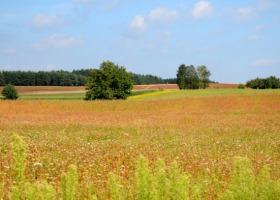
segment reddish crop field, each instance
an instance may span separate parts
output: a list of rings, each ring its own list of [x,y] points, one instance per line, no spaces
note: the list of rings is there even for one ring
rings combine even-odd
[[[16,86],[15,88],[17,89],[19,93],[47,93],[66,92],[64,93],[71,92],[84,92],[86,87],[82,86]],[[175,90],[179,89],[177,85],[178,84],[155,84],[153,85],[135,85],[133,86],[133,90],[155,90],[160,89],[171,90]],[[218,84],[210,84],[209,88],[237,88],[238,84],[229,84],[222,83]],[[0,91],[2,91],[3,87],[0,87]]]
[[[173,160],[177,160],[182,169],[189,172],[193,178],[198,180],[203,176],[207,182],[207,189],[204,193],[205,199],[214,199],[217,195],[216,186],[221,189],[226,187],[232,167],[233,157],[238,156],[248,157],[253,163],[254,173],[258,174],[260,169],[267,164],[270,168],[272,177],[276,180],[280,178],[279,164],[280,158],[280,91],[259,91],[255,93],[202,97],[195,96],[182,98],[141,100],[113,101],[96,101],[92,102],[78,101],[0,101],[0,182],[4,183],[5,188],[12,188],[11,167],[13,163],[11,149],[11,139],[13,134],[18,134],[22,136],[27,146],[27,167],[25,173],[28,181],[46,180],[56,188],[60,188],[61,175],[71,163],[78,167],[79,180],[82,187],[92,181],[101,195],[106,193],[106,184],[108,172],[113,172],[119,176],[127,186],[131,185],[135,172],[135,163],[141,154],[149,159],[152,167],[158,158],[164,158],[168,167]],[[42,167],[38,168],[34,163],[41,163]],[[182,95],[185,91],[178,91]]]

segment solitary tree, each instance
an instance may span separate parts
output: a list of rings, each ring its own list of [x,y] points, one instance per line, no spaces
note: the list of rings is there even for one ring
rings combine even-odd
[[[16,89],[15,89],[13,85],[9,84],[5,86],[2,91],[2,95],[4,96],[4,99],[11,100],[16,100],[18,98],[18,94]]]
[[[180,90],[185,89],[186,89],[186,68],[185,64],[183,64],[178,68],[177,75],[177,85],[178,85]]]
[[[212,73],[208,70],[207,70],[206,66],[198,66],[197,69],[197,73],[199,80],[199,88],[203,88],[204,89],[210,86],[209,85],[210,82],[209,78],[211,74]]]
[[[87,89],[85,100],[108,99],[108,100],[121,99],[127,99],[131,91],[133,85],[133,81],[131,77],[130,73],[128,73],[124,67],[120,67],[112,62],[106,61],[101,64],[99,69],[92,70],[87,80],[86,87],[86,91]]]

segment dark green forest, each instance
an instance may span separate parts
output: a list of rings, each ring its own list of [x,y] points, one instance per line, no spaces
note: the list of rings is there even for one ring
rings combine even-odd
[[[79,70],[73,70],[72,72],[66,71],[36,71],[38,72],[32,71],[0,71],[0,87],[5,85],[10,84],[17,86],[85,86],[86,80],[90,73],[93,69],[81,69]],[[135,85],[156,84],[176,84],[176,78],[165,79],[152,75],[145,75],[130,73]]]

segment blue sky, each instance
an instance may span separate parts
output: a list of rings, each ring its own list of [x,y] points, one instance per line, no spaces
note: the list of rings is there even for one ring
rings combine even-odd
[[[14,0],[0,0],[0,70],[46,70],[69,70],[85,68],[98,68],[102,61],[110,60],[132,72],[143,74],[151,74],[166,78],[175,77],[179,64],[194,65],[206,65],[212,74],[211,79],[216,81],[230,83],[241,83],[257,77],[266,77],[273,75],[280,77],[280,0],[237,0],[233,1],[217,0],[208,1],[190,0],[154,0],[150,1],[126,0],[52,0],[45,1],[33,0],[18,1]]]

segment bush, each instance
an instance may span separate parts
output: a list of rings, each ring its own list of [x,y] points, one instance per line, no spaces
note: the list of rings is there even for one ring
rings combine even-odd
[[[5,86],[2,92],[2,94],[4,97],[4,99],[11,100],[16,100],[18,98],[18,94],[16,89],[15,89],[13,85],[9,84]]]
[[[238,87],[238,89],[245,89],[245,86],[243,84],[239,84]]]

